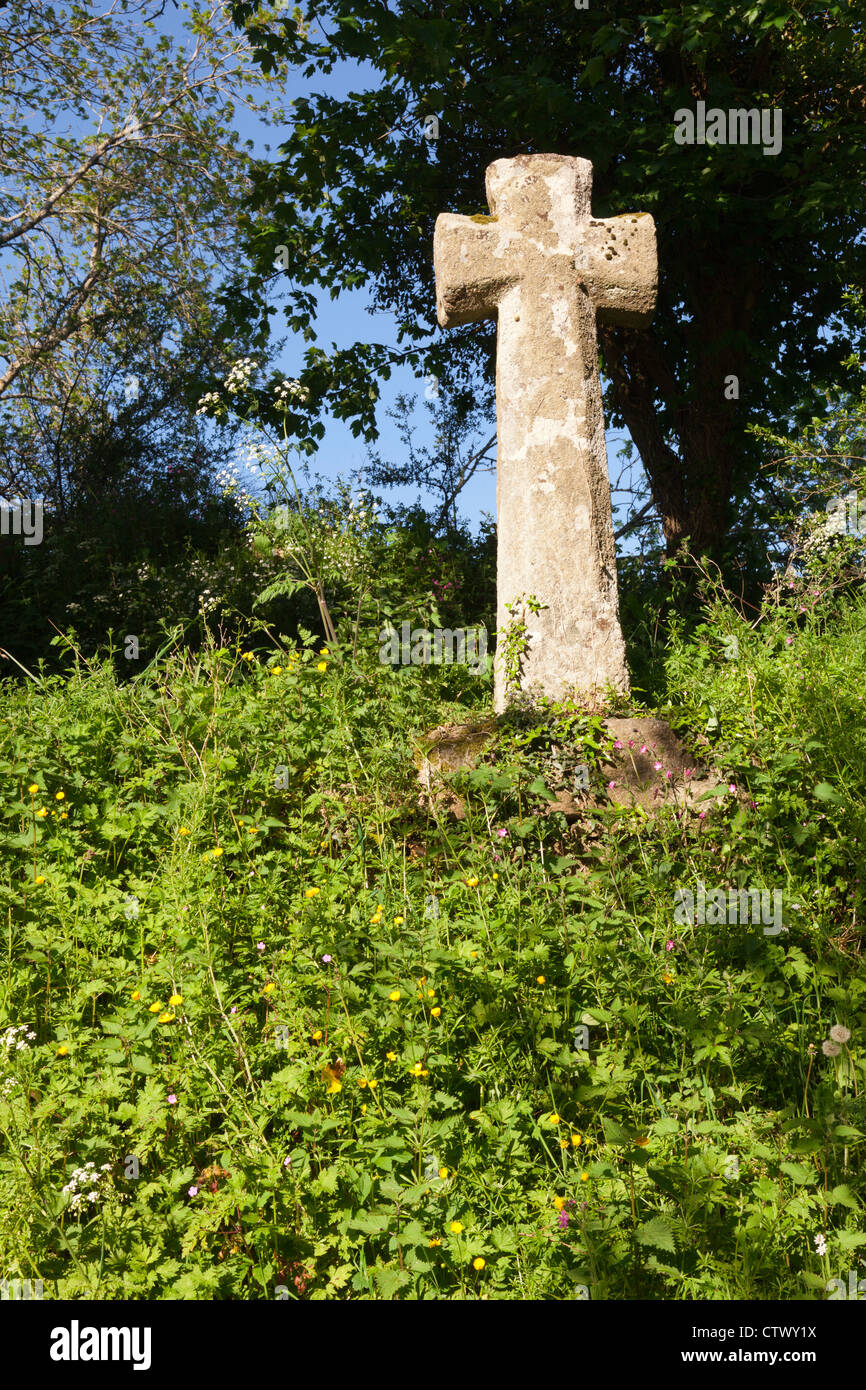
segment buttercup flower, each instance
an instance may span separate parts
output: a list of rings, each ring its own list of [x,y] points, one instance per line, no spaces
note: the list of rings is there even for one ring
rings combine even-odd
[[[477,886],[479,882],[478,877],[475,876],[465,879],[466,886],[471,888]]]
[[[47,817],[48,813],[47,808],[40,808],[36,813],[37,818],[43,818]]]
[[[159,1003],[155,1003],[148,1007],[151,1013],[159,1013],[163,1010],[163,1005]]]
[[[187,836],[192,832],[186,827],[180,827],[177,833],[181,836]]]
[[[320,890],[318,887],[306,888],[304,895],[306,899],[311,899],[319,894]]]
[[[567,1199],[566,1198],[558,1196],[554,1198],[554,1205],[557,1211],[561,1211],[564,1207]]]
[[[328,663],[325,661],[320,661],[316,666],[316,670],[320,672],[326,671],[328,667]]]
[[[266,995],[270,994],[275,988],[275,983],[272,981],[266,984],[263,988],[262,993]]]
[[[42,885],[46,880],[44,875],[37,875],[34,880],[35,885]]]
[[[183,1002],[183,998],[181,994],[176,993],[171,995],[168,1002],[170,1007],[174,1007],[179,1005]]]
[[[397,1054],[393,1052],[387,1052],[386,1055],[386,1059],[393,1062],[397,1060]]]
[[[211,851],[212,857],[217,858],[223,855],[224,852],[222,848],[216,847]]]
[[[460,1234],[464,1228],[462,1223],[456,1220],[450,1223],[449,1230],[455,1234]]]
[[[28,786],[28,792],[32,795],[36,794],[40,791],[39,785],[34,783]]]
[[[543,984],[546,982],[546,978],[543,974],[536,977],[536,982],[539,984]]]
[[[323,1035],[321,1030],[316,1030],[312,1035],[312,1040],[317,1041],[321,1039]]]
[[[398,990],[394,990],[389,993],[389,1000],[393,1002],[399,1001],[401,997],[401,992]]]
[[[61,801],[65,799],[65,792],[59,790],[55,795],[55,800]]]
[[[69,1050],[67,1044],[62,1044],[56,1051],[56,1056],[64,1056],[68,1055]]]
[[[441,1007],[434,1007],[431,1011],[431,1017],[438,1018],[441,1014]]]
[[[137,1001],[140,997],[140,990],[136,990],[132,993],[131,998],[133,1001]]]
[[[482,1270],[485,1266],[485,1261],[482,1257],[478,1257],[473,1260],[473,1268],[477,1271]]]
[[[165,1012],[160,1015],[159,1020],[158,1018],[159,1023],[166,1023],[174,1020],[175,1015],[169,1012]]]
[[[582,1142],[582,1136],[579,1134],[571,1134],[571,1143],[573,1147],[579,1147]]]

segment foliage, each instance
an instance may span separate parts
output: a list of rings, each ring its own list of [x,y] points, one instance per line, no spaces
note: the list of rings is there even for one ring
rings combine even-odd
[[[647,471],[670,553],[690,534],[693,553],[732,551],[745,568],[766,578],[771,519],[760,489],[760,445],[746,429],[751,422],[777,429],[821,411],[823,390],[849,381],[845,362],[862,332],[844,292],[863,280],[863,32],[856,0],[769,0],[744,8],[713,0],[649,9],[638,0],[577,10],[530,0],[447,0],[433,11],[352,0],[301,8],[306,24],[242,0],[232,7],[265,73],[278,61],[319,79],[344,60],[367,64],[372,79],[342,99],[321,91],[294,101],[291,129],[276,160],[257,163],[247,225],[257,272],[233,291],[230,307],[243,324],[268,318],[270,292],[285,290],[287,323],[312,339],[302,379],[312,389],[311,419],[326,405],[372,438],[379,382],[398,360],[437,377],[456,401],[491,406],[496,324],[471,324],[442,336],[436,325],[431,247],[435,216],[442,211],[484,215],[484,169],[493,159],[540,151],[585,156],[594,166],[594,210],[600,217],[637,209],[653,213],[658,233],[660,289],[651,330],[600,329],[608,424],[628,427]],[[395,315],[400,347],[361,342],[327,352],[312,343],[315,286],[338,292],[369,285],[375,307]],[[766,155],[761,144],[677,144],[675,114],[701,100],[710,108],[777,111],[783,122],[782,151]],[[439,119],[438,139],[424,139],[425,116]]]
[[[866,648],[866,605],[794,579],[751,626],[721,593],[710,599],[698,635],[666,639],[660,710],[724,777],[719,796],[655,818],[589,801],[576,825],[549,811],[554,766],[588,765],[597,795],[609,742],[598,719],[568,706],[504,719],[482,762],[456,779],[465,814],[458,820],[435,798],[419,806],[414,738],[442,720],[472,720],[490,693],[456,668],[381,667],[372,634],[339,663],[309,633],[269,654],[239,642],[168,654],[122,685],[109,662],[5,687],[0,714],[0,772],[7,790],[0,822],[0,893],[7,925],[0,1002],[2,1264],[10,1277],[43,1278],[48,1297],[228,1299],[605,1298],[824,1298],[830,1277],[845,1277],[862,1247],[865,988],[861,966],[866,826],[866,744],[860,687]],[[675,922],[673,889],[698,883],[782,888],[785,932]]]

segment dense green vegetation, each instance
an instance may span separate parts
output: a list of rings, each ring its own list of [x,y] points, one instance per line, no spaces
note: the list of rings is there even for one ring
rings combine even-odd
[[[564,706],[511,715],[474,769],[455,775],[464,818],[418,796],[414,737],[442,722],[486,715],[490,683],[458,667],[383,667],[372,627],[331,652],[315,636],[174,649],[123,683],[109,659],[6,687],[0,726],[4,948],[0,1100],[3,1269],[44,1280],[51,1296],[115,1298],[817,1298],[857,1260],[862,1234],[866,991],[861,968],[866,771],[861,675],[866,659],[866,605],[813,576],[785,581],[751,626],[724,595],[708,595],[701,628],[659,639],[653,704],[725,781],[703,804],[655,815],[605,806],[600,768],[609,744],[597,715]],[[781,889],[786,930],[676,923],[674,889],[698,885]],[[548,810],[553,758],[589,765],[595,796],[573,824]]]

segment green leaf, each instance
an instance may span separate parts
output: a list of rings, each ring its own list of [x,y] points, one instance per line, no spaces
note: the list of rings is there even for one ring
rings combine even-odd
[[[829,802],[843,804],[843,799],[836,791],[830,783],[822,782],[817,785],[814,789],[814,795],[823,802]]]
[[[674,1230],[668,1220],[661,1216],[655,1216],[640,1227],[636,1233],[636,1239],[640,1244],[651,1246],[672,1253],[676,1253],[676,1244]]]
[[[844,1184],[836,1186],[832,1189],[829,1195],[830,1204],[841,1205],[854,1209],[858,1209],[859,1204],[848,1186]]]

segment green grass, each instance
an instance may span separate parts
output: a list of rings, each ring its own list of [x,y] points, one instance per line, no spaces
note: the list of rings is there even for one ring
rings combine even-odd
[[[392,1298],[825,1299],[827,1281],[855,1267],[862,1249],[865,985],[861,966],[866,785],[866,606],[836,605],[800,586],[751,629],[718,600],[695,636],[671,638],[652,705],[724,779],[723,794],[684,814],[592,809],[574,826],[546,812],[553,759],[588,763],[601,790],[599,722],[572,709],[504,722],[481,767],[456,779],[466,818],[419,804],[412,735],[489,711],[490,685],[457,669],[380,668],[373,639],[355,665],[319,655],[317,643],[245,659],[239,648],[169,654],[135,680],[119,685],[110,661],[4,687],[0,701],[2,971],[0,1029],[28,1027],[0,1049],[0,1266],[7,1278],[42,1278],[47,1298]],[[674,892],[698,885],[782,889],[787,932],[674,922]],[[101,1172],[78,1202],[69,1179],[88,1162]],[[839,1024],[851,1033],[835,1057],[821,1047]]]

